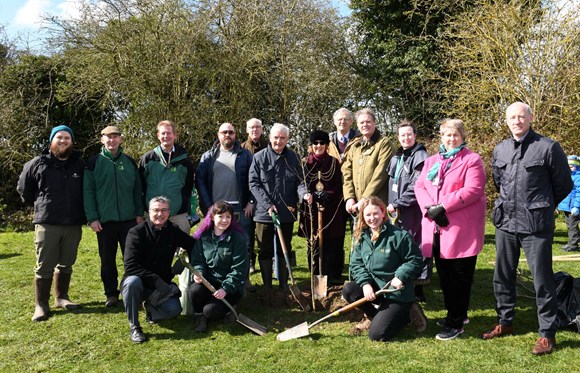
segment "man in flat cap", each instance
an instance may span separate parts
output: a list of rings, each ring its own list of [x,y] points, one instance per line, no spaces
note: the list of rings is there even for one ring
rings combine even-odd
[[[17,190],[24,203],[34,205],[35,243],[36,253],[35,280],[35,310],[31,321],[43,321],[48,319],[50,290],[54,279],[55,307],[71,310],[81,306],[70,301],[68,293],[72,272],[72,267],[76,260],[78,247],[82,234],[82,226],[86,221],[82,206],[83,200],[82,180],[85,164],[78,151],[73,149],[74,134],[71,128],[65,125],[60,125],[53,128],[50,135],[50,146],[41,155],[34,158],[25,164],[17,185]]]
[[[142,199],[142,187],[137,165],[134,159],[124,153],[121,145],[123,141],[122,134],[119,128],[115,126],[108,126],[101,131],[101,141],[103,145],[99,154],[89,159],[86,166],[83,183],[84,193],[84,207],[87,219],[91,228],[97,235],[99,254],[101,261],[101,277],[106,298],[105,307],[115,307],[119,301],[118,274],[116,260],[118,246],[120,246],[122,255],[124,255],[125,242],[129,230],[143,221],[144,206]]]

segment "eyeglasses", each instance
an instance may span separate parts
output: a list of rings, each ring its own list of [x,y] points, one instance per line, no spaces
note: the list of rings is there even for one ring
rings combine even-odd
[[[325,145],[325,142],[323,141],[316,141],[312,142],[312,145]]]
[[[218,132],[223,135],[234,135],[235,133],[235,131],[231,130],[226,130]]]
[[[150,209],[150,212],[155,213],[160,213],[160,212],[165,214],[166,213],[167,213],[171,210],[167,208],[158,209],[154,208],[155,209]]]

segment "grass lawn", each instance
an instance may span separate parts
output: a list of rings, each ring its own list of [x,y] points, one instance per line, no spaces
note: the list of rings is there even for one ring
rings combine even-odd
[[[277,333],[306,321],[312,322],[324,316],[328,312],[302,312],[297,305],[294,309],[264,308],[254,293],[242,301],[238,311],[270,329],[263,338],[253,334],[239,324],[210,324],[210,331],[205,334],[194,333],[191,319],[185,316],[155,325],[146,324],[142,315],[143,329],[151,341],[141,345],[132,344],[128,337],[128,323],[123,308],[106,309],[99,272],[99,261],[95,234],[89,228],[84,229],[70,292],[71,299],[84,305],[77,313],[53,309],[49,321],[37,323],[29,321],[33,311],[33,274],[34,258],[33,233],[0,233],[0,291],[1,295],[0,324],[0,371],[12,372],[21,371],[128,371],[272,372],[276,371],[291,372],[317,371],[352,372],[420,371],[481,372],[571,372],[580,370],[580,334],[569,331],[558,332],[556,352],[548,356],[536,357],[530,353],[537,336],[537,324],[535,304],[528,291],[520,287],[514,336],[485,342],[479,337],[495,320],[492,280],[494,253],[493,228],[488,224],[485,247],[478,260],[469,315],[471,321],[460,338],[446,342],[434,340],[439,329],[433,321],[445,315],[436,275],[426,290],[427,302],[423,305],[430,324],[427,331],[420,334],[408,327],[395,341],[388,343],[370,342],[366,336],[349,336],[348,329],[354,324],[341,315],[313,328],[309,337],[283,342],[276,341]],[[292,247],[297,251],[298,265],[294,273],[301,288],[309,284],[304,240],[295,236]],[[554,245],[554,255],[564,254],[559,248],[567,241],[565,225],[560,217]],[[554,262],[554,271],[564,270],[580,278],[580,262]],[[253,283],[260,284],[260,276],[256,273],[252,278]]]

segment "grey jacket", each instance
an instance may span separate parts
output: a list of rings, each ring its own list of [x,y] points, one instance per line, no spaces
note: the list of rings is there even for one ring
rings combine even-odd
[[[573,188],[573,184],[566,156],[559,143],[538,134],[530,130],[521,143],[512,138],[503,141],[494,148],[492,164],[494,182],[499,195],[495,202],[492,217],[493,223],[496,228],[510,233],[520,233],[529,234],[553,231],[555,227],[554,214],[555,206],[566,197]]]
[[[292,222],[296,220],[298,202],[302,199],[307,190],[303,180],[303,173],[300,161],[296,153],[287,147],[278,156],[269,144],[268,147],[255,154],[249,171],[249,183],[250,191],[255,198],[256,206],[254,221],[264,223],[272,223],[268,210],[273,204],[277,207],[280,222]]]
[[[398,226],[408,231],[417,245],[421,243],[421,224],[422,214],[415,195],[414,185],[416,180],[419,176],[423,167],[424,161],[428,158],[428,154],[423,144],[416,144],[412,148],[404,150],[400,147],[390,161],[387,170],[389,176],[388,191],[388,203],[393,205],[393,207],[399,210]],[[395,175],[398,161],[403,156],[403,165],[399,175]]]

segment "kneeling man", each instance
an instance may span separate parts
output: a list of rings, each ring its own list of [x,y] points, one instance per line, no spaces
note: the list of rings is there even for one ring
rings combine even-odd
[[[144,343],[147,339],[143,333],[139,322],[138,311],[142,301],[147,315],[147,321],[151,323],[161,320],[175,318],[181,313],[182,309],[179,299],[181,295],[177,285],[173,283],[172,262],[177,248],[182,247],[190,253],[195,242],[193,238],[168,221],[170,213],[170,201],[165,197],[159,196],[151,199],[149,203],[149,219],[129,230],[126,243],[124,259],[124,266],[125,272],[122,284],[122,295],[130,325],[130,339],[136,343]]]

